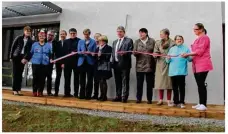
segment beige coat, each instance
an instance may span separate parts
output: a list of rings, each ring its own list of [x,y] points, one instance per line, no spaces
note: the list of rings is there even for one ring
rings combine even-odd
[[[156,65],[155,80],[155,88],[153,89],[172,89],[172,86],[171,79],[168,75],[168,65],[165,60],[165,57],[155,57],[156,59],[156,63],[157,61]],[[170,39],[166,42],[168,43],[162,43],[162,41],[161,40],[157,41],[156,42],[154,49],[154,53],[164,54],[168,54],[169,49],[173,46],[175,42],[171,39]],[[166,47],[164,50],[162,46],[166,46]]]
[[[138,54],[134,54],[136,58],[136,72],[154,72],[155,70],[155,62],[154,57],[150,55]],[[132,50],[136,51],[145,52],[153,53],[154,48],[155,44],[155,40],[152,38],[148,38],[147,43],[146,41],[146,45],[139,39],[135,41],[134,45],[134,49]]]

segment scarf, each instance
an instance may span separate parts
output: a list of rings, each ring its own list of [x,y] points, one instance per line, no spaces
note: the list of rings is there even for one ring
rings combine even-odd
[[[161,41],[161,45],[163,49],[165,49],[169,48],[170,44],[170,39],[167,40],[167,43],[163,38]]]
[[[107,45],[105,44],[102,46],[99,45],[99,52],[103,51],[101,50]]]

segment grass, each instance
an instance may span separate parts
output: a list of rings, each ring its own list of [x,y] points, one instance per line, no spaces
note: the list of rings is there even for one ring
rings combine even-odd
[[[91,116],[83,114],[70,113],[70,112],[47,110],[36,108],[38,107],[25,106],[9,105],[3,104],[3,129],[2,127],[3,132],[224,132],[226,128],[218,127],[214,127],[190,126],[178,125],[174,124],[170,125],[153,125],[148,122],[133,122],[112,118],[106,118],[94,116]]]

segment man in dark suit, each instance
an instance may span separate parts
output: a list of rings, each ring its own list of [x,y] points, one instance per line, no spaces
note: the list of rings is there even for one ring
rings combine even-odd
[[[63,53],[63,48],[64,40],[66,39],[67,33],[65,30],[61,30],[60,32],[60,36],[61,40],[57,42],[55,46],[53,46],[53,59],[56,59],[61,57],[64,56]],[[53,95],[57,97],[59,92],[60,81],[62,72],[62,68],[61,66],[63,62],[61,59],[59,62],[58,60],[55,64],[56,70],[55,88],[55,92],[56,93]]]
[[[47,83],[47,95],[49,96],[53,96],[52,91],[51,93],[52,87],[52,79],[53,65],[55,64],[51,63],[48,65]],[[47,43],[48,43],[51,45],[52,49],[53,52],[53,46],[56,46],[57,42],[57,41],[54,40],[54,32],[53,30],[49,30],[47,33]]]
[[[10,60],[12,60],[13,64],[13,85],[12,87],[14,96],[15,95],[22,95],[20,91],[21,91],[22,74],[24,69],[24,65],[27,63],[29,58],[28,58],[30,53],[31,47],[33,43],[30,36],[31,36],[31,29],[29,26],[25,26],[23,30],[24,30],[24,34],[16,37],[13,42],[10,53]]]
[[[127,37],[125,37],[125,29],[123,26],[119,26],[117,29],[117,31],[118,39],[113,42],[113,50],[112,61],[114,70],[116,89],[116,97],[113,101],[117,102],[121,102],[126,103],[128,99],[129,93],[129,82],[130,78],[131,60],[131,54],[133,53],[125,52],[126,51],[132,51],[133,49],[133,40]],[[122,95],[122,90],[123,90],[123,94]],[[122,53],[119,53],[120,52]],[[122,96],[122,99],[121,97]]]
[[[78,56],[77,54],[63,60],[62,68],[64,68],[64,76],[65,80],[64,93],[65,94],[64,97],[73,97],[73,95],[69,94],[71,93],[71,87],[70,89],[71,83],[71,77],[72,69],[74,73],[74,97],[78,98],[79,80],[79,69],[77,65],[78,61]],[[69,30],[70,38],[65,40],[63,46],[63,55],[65,55],[69,54],[73,52],[77,52],[78,47],[78,43],[80,39],[78,38],[77,37],[77,30],[74,28],[72,28]]]

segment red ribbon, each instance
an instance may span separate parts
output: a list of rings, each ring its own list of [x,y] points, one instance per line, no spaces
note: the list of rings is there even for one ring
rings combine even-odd
[[[120,54],[131,53],[135,53],[148,55],[162,57],[170,58],[173,57],[178,57],[179,55],[174,56],[172,55],[159,54],[155,53],[144,52],[136,51],[119,51],[116,53]],[[53,63],[66,58],[72,56],[76,54],[79,54],[79,52],[73,52],[71,53],[66,55],[51,61],[51,63]],[[90,52],[86,51],[88,52],[80,52],[80,54],[90,54],[97,55],[100,53]],[[101,53],[104,54],[113,54],[111,53]]]

